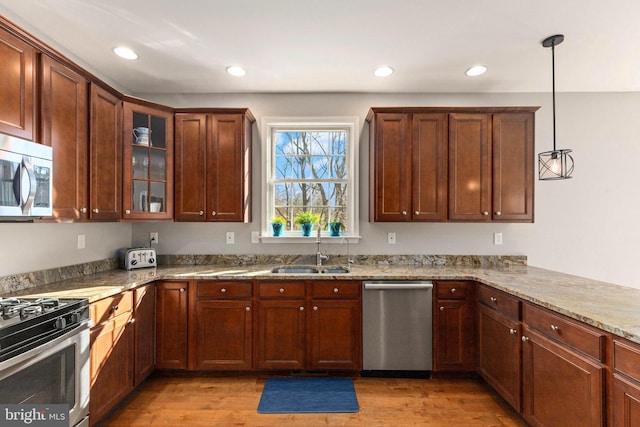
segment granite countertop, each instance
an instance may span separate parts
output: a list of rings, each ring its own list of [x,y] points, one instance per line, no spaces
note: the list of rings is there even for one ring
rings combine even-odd
[[[350,273],[342,274],[276,274],[269,272],[274,265],[264,265],[229,267],[205,265],[185,266],[164,266],[153,269],[143,269],[130,271],[113,270],[62,281],[14,293],[18,295],[70,297],[82,297],[95,301],[160,279],[185,280],[245,280],[260,279],[281,280],[294,279],[333,280],[338,279],[355,280],[406,279],[474,280],[550,309],[640,344],[640,290],[528,266],[490,267],[436,266],[405,265],[397,266],[353,266]]]

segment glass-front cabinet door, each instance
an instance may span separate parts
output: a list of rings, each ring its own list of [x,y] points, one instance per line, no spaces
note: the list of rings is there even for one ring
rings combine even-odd
[[[128,102],[124,102],[124,126],[123,211],[123,219],[171,219],[173,214],[173,113],[171,109],[164,109]]]

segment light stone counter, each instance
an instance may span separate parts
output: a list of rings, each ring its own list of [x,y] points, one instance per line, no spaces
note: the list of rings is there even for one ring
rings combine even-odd
[[[269,272],[273,265],[262,265],[226,267],[219,265],[191,265],[187,266],[170,266],[130,271],[112,270],[9,293],[2,296],[30,295],[68,297],[84,297],[93,301],[161,279],[184,280],[246,280],[259,279],[282,280],[333,280],[338,279],[357,280],[404,279],[473,280],[488,285],[604,330],[640,343],[640,290],[592,280],[533,267],[515,265],[507,267],[433,266],[408,265],[396,266],[382,266],[360,265],[352,267],[351,272],[344,274],[274,274]]]

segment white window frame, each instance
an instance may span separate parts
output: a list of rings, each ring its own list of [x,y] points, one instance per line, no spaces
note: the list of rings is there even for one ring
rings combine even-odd
[[[359,238],[358,179],[358,150],[360,134],[359,117],[263,117],[261,122],[262,158],[262,199],[260,240],[264,243],[306,243],[317,238],[315,232],[309,237],[303,237],[300,232],[284,232],[281,236],[273,237],[271,227],[271,215],[274,210],[274,189],[273,178],[275,174],[275,165],[273,139],[274,132],[281,130],[304,130],[308,129],[319,130],[345,130],[347,137],[347,155],[348,173],[347,182],[349,187],[348,204],[348,217],[350,222],[347,227],[348,231],[339,237],[330,237],[328,230],[322,230],[322,243],[340,243],[343,237],[347,237],[351,243],[356,243]]]

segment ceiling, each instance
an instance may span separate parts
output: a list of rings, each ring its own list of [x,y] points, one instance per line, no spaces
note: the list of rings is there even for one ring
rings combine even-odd
[[[406,0],[12,0],[0,0],[0,14],[7,18],[104,79],[131,93],[344,92],[549,92],[551,88],[551,49],[541,47],[541,40],[558,32],[565,35],[565,42],[556,47],[556,90],[560,92],[618,91],[640,91],[640,3],[636,0],[460,0],[450,1]],[[114,56],[111,48],[126,44],[139,54],[139,60],[127,61]],[[485,75],[474,78],[465,77],[464,70],[475,64],[485,64],[489,70]],[[373,77],[374,68],[383,64],[392,66],[396,72],[388,78]],[[232,77],[224,71],[228,65],[242,65],[248,73],[243,77]]]

